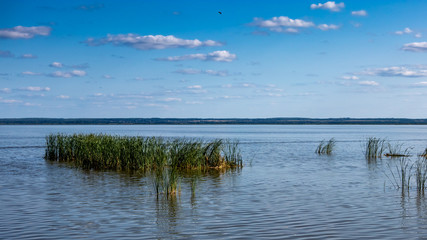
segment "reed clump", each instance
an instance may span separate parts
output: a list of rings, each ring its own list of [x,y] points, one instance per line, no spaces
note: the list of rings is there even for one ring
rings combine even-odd
[[[181,138],[169,140],[159,137],[139,137],[115,136],[100,134],[75,134],[71,135],[61,134],[51,134],[46,137],[46,142],[45,159],[51,161],[65,162],[84,169],[104,170],[105,169],[125,171],[128,170],[152,170],[168,168],[181,170],[186,169],[228,168],[243,167],[241,155],[237,148],[238,142],[218,140],[206,141],[195,139],[189,139]]]
[[[383,154],[386,149],[386,140],[379,138],[371,137],[367,139],[365,146],[365,158],[369,160],[378,159],[376,158],[381,158]]]
[[[427,146],[423,153],[422,153],[418,156],[425,158],[427,158]]]
[[[384,154],[384,156],[389,157],[409,157],[410,155],[410,149],[412,148],[404,148],[403,144],[401,143],[397,143],[393,144],[387,143],[387,153]]]
[[[336,142],[335,142],[334,138],[332,138],[328,141],[322,140],[316,149],[316,151],[315,152],[320,155],[331,155],[335,146]]]

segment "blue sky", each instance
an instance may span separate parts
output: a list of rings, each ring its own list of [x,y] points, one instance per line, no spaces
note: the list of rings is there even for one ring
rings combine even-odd
[[[393,117],[426,118],[427,108],[427,1],[417,0],[285,1],[153,1],[40,1],[0,0],[0,118],[27,117],[58,117],[62,118],[97,117],[187,117],[215,118],[230,117],[242,118],[287,117]]]

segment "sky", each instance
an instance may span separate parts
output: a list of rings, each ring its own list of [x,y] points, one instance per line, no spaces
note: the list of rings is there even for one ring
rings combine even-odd
[[[355,0],[335,1],[301,0],[225,1],[201,0],[197,1],[135,0],[114,1],[110,0],[88,1],[0,0],[0,118],[46,117],[54,118],[245,118],[292,117],[328,118],[350,117],[355,118],[427,118],[427,0]]]

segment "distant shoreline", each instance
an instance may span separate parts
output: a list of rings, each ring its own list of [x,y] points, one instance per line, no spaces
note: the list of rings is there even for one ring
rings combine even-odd
[[[390,118],[2,118],[0,121],[0,125],[427,125],[427,119]]]

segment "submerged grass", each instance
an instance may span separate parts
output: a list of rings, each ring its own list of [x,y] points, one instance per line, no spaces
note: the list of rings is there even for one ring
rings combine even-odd
[[[320,155],[331,155],[336,143],[333,137],[328,141],[322,140],[316,149],[316,153]]]
[[[195,139],[189,139],[181,138],[170,140],[166,140],[159,137],[133,137],[113,136],[101,134],[76,134],[72,135],[60,134],[51,134],[46,137],[46,142],[45,159],[51,161],[66,162],[78,167],[85,169],[104,170],[102,169],[121,170],[148,170],[163,169],[166,167],[173,169],[191,169],[224,168],[242,167],[242,158],[238,148],[238,142],[218,140],[206,141]]]

